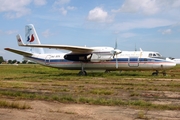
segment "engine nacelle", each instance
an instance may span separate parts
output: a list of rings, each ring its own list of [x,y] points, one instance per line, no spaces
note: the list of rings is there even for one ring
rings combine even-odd
[[[72,61],[79,61],[86,62],[90,61],[91,55],[93,54],[81,54],[69,53],[71,54],[66,54],[64,57],[64,59]]]
[[[97,54],[93,53],[90,59],[91,62],[95,62],[108,61],[113,59],[113,55],[109,55]]]
[[[82,54],[70,53],[71,54],[66,54],[64,57],[64,59],[72,61],[76,61],[89,62],[97,62],[108,61],[113,59],[113,55],[105,55],[98,53],[100,54],[95,53],[91,54],[93,53]]]

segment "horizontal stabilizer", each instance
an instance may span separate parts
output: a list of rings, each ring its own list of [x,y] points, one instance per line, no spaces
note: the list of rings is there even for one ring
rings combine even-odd
[[[32,56],[33,54],[29,52],[21,51],[23,50],[18,50],[10,48],[3,48],[6,50],[20,55],[27,56]]]

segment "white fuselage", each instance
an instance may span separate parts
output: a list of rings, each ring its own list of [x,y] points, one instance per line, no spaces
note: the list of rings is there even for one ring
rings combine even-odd
[[[121,70],[163,70],[171,68],[175,66],[177,64],[172,59],[162,57],[159,53],[155,52],[147,51],[142,51],[142,49],[139,50],[141,51],[122,51],[118,49],[117,48],[117,40],[114,48],[110,47],[85,47],[79,46],[65,45],[61,45],[41,44],[34,27],[32,24],[29,24],[25,26],[25,33],[26,43],[25,45],[19,33],[16,37],[19,46],[36,48],[40,48],[40,54],[18,50],[10,48],[5,48],[5,50],[24,56],[24,59],[33,61],[39,64],[46,66],[64,69],[75,70],[81,70],[80,74],[86,75],[85,69],[86,70],[90,69],[95,70]],[[60,50],[66,50],[70,51],[69,53],[51,54],[44,54],[42,47],[43,48],[53,49]]]
[[[39,64],[51,67],[59,68],[64,69],[76,70],[80,70],[83,64],[84,69],[87,70],[112,70],[163,70],[171,68],[177,65],[176,64],[172,59],[162,57],[159,53],[154,52],[140,51],[123,51],[122,53],[117,55],[118,56],[109,56],[112,58],[109,60],[102,60],[98,62],[85,62],[75,61],[71,61],[64,59],[64,57],[66,54],[67,53],[55,54],[34,54],[33,56],[29,57],[25,57],[25,59],[33,61]],[[100,52],[94,51],[99,57],[100,58],[104,56],[107,56],[108,52]],[[118,67],[116,67],[116,64],[118,64]]]

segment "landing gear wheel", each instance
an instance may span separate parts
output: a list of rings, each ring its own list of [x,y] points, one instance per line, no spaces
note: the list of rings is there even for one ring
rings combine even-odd
[[[163,72],[163,76],[166,76],[168,74],[164,73]]]
[[[153,71],[152,76],[158,76],[158,72],[159,73],[156,69],[156,72],[154,72]]]
[[[167,75],[165,71],[162,72],[163,76],[166,76]]]
[[[86,76],[87,74],[87,72],[86,71],[82,71],[82,70],[77,74],[81,76]]]
[[[109,70],[105,70],[105,73],[110,73],[110,71]]]

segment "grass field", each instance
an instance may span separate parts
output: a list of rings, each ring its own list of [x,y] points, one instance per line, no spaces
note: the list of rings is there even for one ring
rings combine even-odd
[[[17,108],[22,109],[31,108],[30,106],[19,103],[8,103],[5,99],[36,100],[55,101],[65,103],[90,104],[100,105],[123,106],[127,106],[132,108],[143,109],[173,110],[180,110],[180,66],[176,66],[176,67],[172,69],[167,71],[167,76],[160,75],[158,76],[151,76],[152,71],[125,71],[121,72],[121,73],[117,71],[108,73],[97,71],[87,71],[89,76],[79,76],[76,74],[80,71],[57,70],[59,69],[45,67],[38,65],[20,65],[16,66],[12,65],[0,65],[0,96],[3,100],[0,101],[0,107],[6,107]]]

